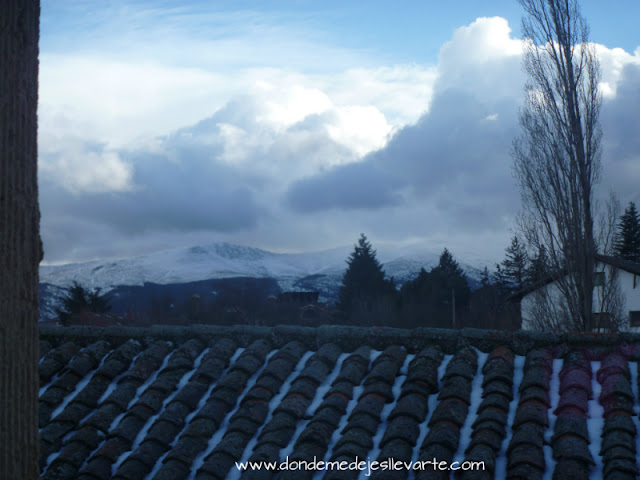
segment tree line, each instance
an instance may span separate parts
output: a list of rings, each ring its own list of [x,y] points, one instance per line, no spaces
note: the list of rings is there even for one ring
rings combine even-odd
[[[554,264],[550,260],[544,245],[539,245],[535,252],[529,252],[518,236],[514,236],[505,251],[505,258],[490,272],[486,266],[481,274],[480,287],[472,291],[467,277],[449,250],[445,248],[439,258],[438,264],[429,270],[421,269],[414,278],[397,288],[395,280],[386,276],[373,247],[363,233],[347,261],[347,267],[341,285],[337,307],[344,323],[360,325],[387,325],[405,327],[427,326],[460,328],[467,327],[502,329],[512,329],[520,327],[520,309],[518,301],[514,296],[528,288],[547,281],[555,275]],[[634,202],[630,202],[619,222],[613,240],[612,256],[631,262],[640,263],[640,218]]]
[[[449,250],[445,248],[439,258],[438,264],[428,270],[422,268],[413,279],[406,282],[398,289],[394,278],[387,278],[372,246],[363,233],[347,261],[347,268],[343,277],[337,308],[342,317],[342,323],[358,325],[384,325],[411,328],[419,326],[458,328],[469,326],[484,328],[517,328],[517,309],[507,301],[516,278],[500,268],[493,275],[485,268],[479,288],[472,292],[467,277]]]
[[[486,266],[480,276],[480,286],[472,291],[467,277],[449,250],[445,248],[439,258],[438,264],[429,270],[422,268],[413,279],[406,282],[398,288],[394,279],[387,277],[369,240],[362,234],[347,260],[347,268],[343,276],[336,304],[322,311],[315,323],[343,323],[357,325],[383,325],[412,328],[418,326],[452,327],[457,328],[472,326],[477,328],[510,329],[519,327],[520,315],[518,303],[511,300],[513,295],[552,276],[553,268],[543,245],[534,253],[529,252],[518,236],[514,236],[505,251],[505,258],[491,270]],[[274,323],[282,322],[293,323],[300,320],[297,308],[276,307],[254,289],[244,296],[244,290],[232,289],[211,305],[203,305],[198,298],[193,297],[181,302],[168,297],[154,298],[150,310],[143,321],[149,323]],[[111,305],[99,288],[91,290],[74,281],[57,312],[59,320],[65,326],[73,316],[84,312],[103,313],[111,311]],[[627,261],[640,263],[640,216],[634,202],[630,202],[620,219],[614,239],[613,255]]]

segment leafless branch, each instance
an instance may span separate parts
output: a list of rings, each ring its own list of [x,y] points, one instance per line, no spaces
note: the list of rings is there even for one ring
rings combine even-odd
[[[523,66],[529,77],[525,90],[524,105],[520,113],[521,136],[515,140],[513,151],[515,175],[520,187],[522,199],[524,236],[533,250],[545,247],[551,262],[551,270],[563,299],[560,305],[541,294],[539,302],[549,304],[546,313],[538,312],[543,323],[540,327],[558,330],[586,330],[594,328],[593,315],[593,276],[597,244],[594,232],[593,188],[600,175],[600,146],[601,132],[598,119],[602,97],[598,89],[600,69],[593,45],[588,43],[588,27],[580,12],[577,0],[519,0],[526,14],[523,20],[522,29],[526,42]]]

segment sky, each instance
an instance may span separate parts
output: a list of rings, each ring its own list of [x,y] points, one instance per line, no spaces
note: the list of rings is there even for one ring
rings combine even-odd
[[[516,1],[401,2],[275,1],[116,1],[44,0],[41,17],[39,115],[39,180],[45,265],[140,255],[163,249],[224,241],[281,252],[303,252],[353,244],[363,232],[375,245],[421,245],[436,252],[447,246],[454,253],[500,261],[513,234],[521,200],[512,172],[511,143],[519,133],[518,118],[526,77],[522,70],[521,8]],[[586,0],[581,3],[602,68],[602,174],[597,193],[604,198],[612,189],[622,204],[640,201],[640,39],[637,28],[640,6],[638,0]]]

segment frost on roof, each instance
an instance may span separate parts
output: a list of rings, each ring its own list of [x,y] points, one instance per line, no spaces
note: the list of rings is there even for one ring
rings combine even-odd
[[[273,479],[275,473],[265,469],[238,471],[235,462],[338,461],[397,459],[402,462],[439,461],[483,461],[487,478],[560,478],[577,474],[582,478],[635,478],[638,471],[638,366],[640,343],[635,337],[562,336],[469,332],[322,327],[318,329],[211,329],[198,327],[177,329],[149,329],[139,336],[132,329],[96,330],[60,329],[68,335],[47,334],[40,364],[40,402],[41,470],[43,479],[115,480],[196,480]],[[328,478],[368,478],[365,472],[314,472],[285,470],[277,473],[277,480]],[[425,470],[401,470],[392,472],[370,471],[372,480],[428,478]],[[470,472],[458,475],[463,479],[475,478]]]

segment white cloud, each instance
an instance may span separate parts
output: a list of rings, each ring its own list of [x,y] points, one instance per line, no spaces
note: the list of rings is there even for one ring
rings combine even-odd
[[[628,65],[640,65],[640,47],[633,56],[620,48],[610,49],[603,45],[595,44],[596,52],[601,66],[602,78],[600,87],[604,98],[612,98],[616,96],[618,83],[621,81],[624,69]]]
[[[522,51],[522,41],[511,37],[511,29],[506,19],[499,17],[483,17],[477,19],[469,25],[460,27],[454,32],[452,40],[444,44],[440,51],[439,68],[447,68],[456,64],[461,65],[485,65],[497,61],[502,61],[506,57],[519,57]]]
[[[437,70],[433,65],[399,65],[374,68],[351,68],[340,74],[322,77],[322,84],[337,105],[373,105],[384,114],[388,122],[396,128],[416,122],[420,116],[428,110],[433,94],[433,87],[437,77]]]
[[[40,103],[40,149],[60,151],[79,137],[86,142],[101,144],[110,149],[148,149],[155,152],[159,145],[153,138],[179,130],[182,136],[198,135],[194,141],[222,147],[216,159],[234,165],[251,165],[259,171],[272,171],[275,175],[294,178],[336,165],[356,161],[368,152],[384,147],[391,133],[407,122],[415,121],[427,105],[434,76],[429,69],[416,66],[350,70],[334,76],[308,75],[275,68],[245,70],[220,74],[202,70],[152,64],[134,64],[99,57],[42,55]],[[226,110],[216,129],[195,132],[183,126],[192,125],[222,109]],[[123,179],[122,172],[110,182],[96,181],[95,185],[104,184],[116,189]],[[345,147],[339,151],[327,152],[327,141]],[[276,159],[270,152],[285,152],[285,159]],[[88,181],[69,183],[74,188],[89,185]],[[356,83],[366,78],[364,85]],[[72,149],[67,156],[75,155]]]
[[[385,146],[392,129],[383,114],[376,108],[372,106],[346,106],[336,110],[335,122],[327,126],[328,132],[330,137],[337,142],[348,147],[352,150],[359,156],[363,156],[367,153],[381,148]]]
[[[259,80],[256,84],[256,90],[264,105],[264,112],[255,119],[259,122],[263,122],[279,128],[285,128],[305,119],[309,115],[322,113],[332,108],[332,102],[326,94],[317,89],[307,88],[301,85],[276,85],[267,83]]]
[[[67,140],[59,144],[59,151],[41,151],[40,158],[40,175],[47,177],[48,181],[53,181],[68,191],[77,194],[89,193],[121,192],[130,191],[133,187],[132,181],[133,169],[131,165],[122,160],[118,152],[111,150],[102,150],[99,146],[93,151],[80,141],[71,141]]]
[[[438,66],[412,65],[371,66],[356,63],[328,74],[307,69],[237,66],[216,72],[212,62],[197,70],[154,58],[145,63],[94,56],[43,55],[40,119],[41,174],[44,242],[54,261],[65,256],[65,244],[73,243],[78,256],[92,257],[91,251],[112,252],[111,241],[125,249],[130,238],[139,252],[141,245],[212,238],[286,249],[320,248],[352,242],[362,230],[388,242],[415,238],[473,249],[479,238],[501,252],[508,241],[511,218],[518,208],[517,191],[511,173],[510,147],[517,130],[517,110],[523,95],[520,40],[514,39],[504,18],[482,18],[454,32],[453,39],[442,47]],[[608,178],[620,191],[636,191],[633,136],[637,130],[637,95],[633,95],[633,75],[640,56],[598,46],[607,94],[603,110]],[[194,48],[204,56],[203,43]]]
[[[196,69],[169,67],[151,63],[137,64],[97,57],[93,58],[71,55],[54,55],[42,53],[40,64],[40,102],[41,128],[60,134],[71,133],[119,147],[125,145],[140,136],[154,136],[169,132],[211,114],[226,101],[224,89],[220,90],[225,81],[220,75]],[[62,125],[56,120],[62,115],[66,122]]]
[[[499,17],[480,18],[469,25],[457,29],[451,41],[447,42],[440,50],[438,68],[439,77],[435,88],[440,91],[455,88],[471,93],[476,97],[488,100],[517,97],[521,96],[524,77],[521,68],[522,41],[511,37],[511,30],[506,20]]]
[[[433,238],[466,235],[468,239],[496,231],[507,235],[519,206],[517,188],[512,173],[511,144],[518,132],[517,114],[523,93],[523,74],[521,70],[521,42],[510,38],[510,29],[503,18],[479,19],[458,30],[441,51],[438,75],[429,109],[416,124],[404,127],[380,150],[372,153],[357,165],[338,167],[292,184],[286,197],[293,210],[306,215],[349,213],[354,217],[375,214],[389,236],[395,231],[397,241],[421,228],[403,214],[412,210],[421,225],[428,225],[429,232],[421,233]],[[605,78],[610,78],[624,97],[613,103],[609,97],[603,104],[603,126],[605,130],[605,145],[603,161],[612,188],[626,195],[632,185],[637,189],[637,175],[634,183],[635,166],[632,162],[635,138],[624,125],[637,125],[637,94],[629,90],[634,78],[630,69],[635,63],[632,56],[620,51],[601,51]]]

